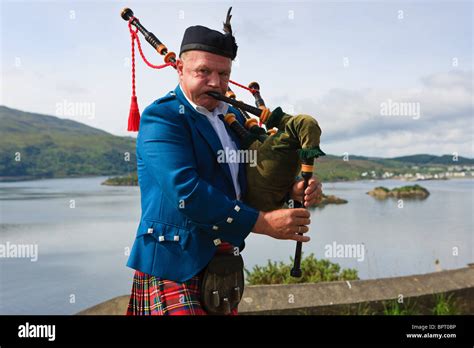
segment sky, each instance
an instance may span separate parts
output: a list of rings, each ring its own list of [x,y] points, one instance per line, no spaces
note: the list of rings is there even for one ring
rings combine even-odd
[[[0,37],[1,77],[0,105],[27,111],[72,119],[117,135],[136,135],[126,131],[131,92],[130,36],[126,22],[120,18],[121,8],[130,7],[145,27],[156,35],[170,50],[178,52],[184,31],[188,26],[200,24],[220,31],[228,8],[232,5],[232,24],[238,47],[238,57],[233,64],[231,79],[246,85],[253,80],[259,82],[264,100],[270,109],[280,106],[289,114],[303,113],[315,116],[322,129],[321,147],[326,153],[388,157],[425,153],[439,155],[445,153],[474,158],[473,75],[473,1],[218,1],[0,1],[1,33]],[[152,70],[137,58],[137,95],[141,110],[177,86],[177,73],[172,68]],[[162,64],[162,58],[142,39],[145,55],[153,64]],[[233,87],[239,99],[253,105],[253,97],[245,90]]]

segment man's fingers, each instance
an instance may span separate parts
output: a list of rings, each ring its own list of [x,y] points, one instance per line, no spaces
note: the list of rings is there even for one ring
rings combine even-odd
[[[308,226],[292,226],[290,230],[291,230],[291,233],[305,233],[309,231],[309,230]]]
[[[305,218],[309,218],[310,216],[310,214],[308,210],[303,208],[293,208],[295,209],[291,209],[292,215],[294,217]]]
[[[322,198],[322,196],[317,194],[318,193],[315,193],[311,195],[305,197],[305,202],[304,206],[307,207],[311,206],[312,205],[316,204],[320,202]]]
[[[315,192],[310,193],[312,194],[305,195],[304,199],[306,200],[304,201],[310,201],[314,199],[318,196],[319,196],[318,192],[317,191]]]
[[[314,190],[308,192],[309,190],[309,186],[305,193],[304,200],[305,204],[303,206],[308,207],[312,205],[317,204],[321,201],[322,197],[322,187],[321,183],[317,182],[317,185],[315,182]]]
[[[306,236],[301,236],[297,234],[296,234],[292,236],[291,239],[297,241],[302,242],[306,242],[310,241],[310,237]]]
[[[297,228],[296,226],[296,231],[294,232],[299,233],[305,233],[309,232],[309,227],[307,226],[298,226]]]
[[[304,194],[310,194],[314,191],[316,190],[317,186],[318,185],[314,182],[310,183],[309,183],[305,191],[304,190]]]
[[[313,181],[310,180],[309,184],[304,193],[306,194],[304,195],[308,195],[315,191],[321,191],[322,189],[322,184],[318,181],[315,180]]]
[[[309,218],[298,218],[300,217],[296,218],[295,222],[297,226],[310,225],[310,221],[311,222]]]

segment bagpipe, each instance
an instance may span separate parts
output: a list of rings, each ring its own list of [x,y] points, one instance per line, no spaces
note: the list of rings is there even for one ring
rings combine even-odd
[[[258,83],[252,81],[247,87],[236,82],[228,80],[233,84],[250,91],[254,98],[256,106],[252,106],[236,99],[235,93],[229,88],[225,96],[216,92],[207,92],[209,96],[234,106],[240,111],[246,120],[244,125],[237,121],[235,115],[230,113],[225,116],[224,120],[240,139],[242,150],[255,151],[256,165],[245,164],[248,186],[244,202],[261,211],[269,211],[281,208],[286,204],[293,208],[304,207],[303,203],[289,200],[288,192],[290,192],[296,178],[300,172],[304,182],[305,191],[313,174],[315,159],[326,154],[319,148],[320,142],[321,130],[317,121],[311,115],[287,115],[279,106],[272,111],[266,107],[260,92],[260,87]],[[135,66],[134,49],[136,40],[141,57],[147,65],[158,70],[170,66],[176,68],[176,54],[168,50],[166,46],[152,33],[147,30],[134,15],[132,9],[126,8],[121,11],[121,16],[128,24],[132,40],[132,99],[128,127],[128,131],[138,131],[139,114],[135,91]],[[154,65],[147,61],[141,48],[138,32],[142,33],[146,40],[164,59],[165,65]],[[302,243],[297,241],[293,268],[290,274],[295,277],[301,277],[301,261]],[[224,32],[232,34],[232,29],[230,23],[232,6],[228,11],[224,27]],[[259,120],[248,115],[255,115]]]

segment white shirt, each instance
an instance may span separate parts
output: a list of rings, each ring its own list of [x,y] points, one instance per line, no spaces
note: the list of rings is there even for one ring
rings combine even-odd
[[[208,111],[205,107],[199,106],[192,102],[186,95],[180,86],[179,86],[184,95],[186,99],[192,106],[196,111],[206,116],[217,135],[222,145],[224,151],[229,150],[237,151],[238,149],[235,143],[231,138],[227,131],[223,122],[218,116],[220,114],[226,115],[229,105],[221,101],[219,101],[217,106],[212,112]],[[238,181],[239,165],[238,161],[232,163],[229,161],[227,161],[231,174],[237,199],[240,200],[241,193],[240,186]]]

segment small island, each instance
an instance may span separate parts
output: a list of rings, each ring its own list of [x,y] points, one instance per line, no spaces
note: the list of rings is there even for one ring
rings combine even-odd
[[[321,207],[325,206],[329,204],[344,204],[348,203],[348,201],[344,199],[331,195],[322,194],[322,201],[318,204],[314,205],[314,207]]]
[[[419,185],[415,185],[411,186],[405,186],[397,188],[390,190],[384,187],[377,187],[366,193],[378,199],[385,199],[390,197],[397,198],[407,198],[422,199],[426,199],[430,194],[428,190],[423,187]]]
[[[113,177],[109,178],[105,181],[101,184],[103,185],[114,186],[138,186],[138,178],[136,173],[134,173],[127,176]]]

